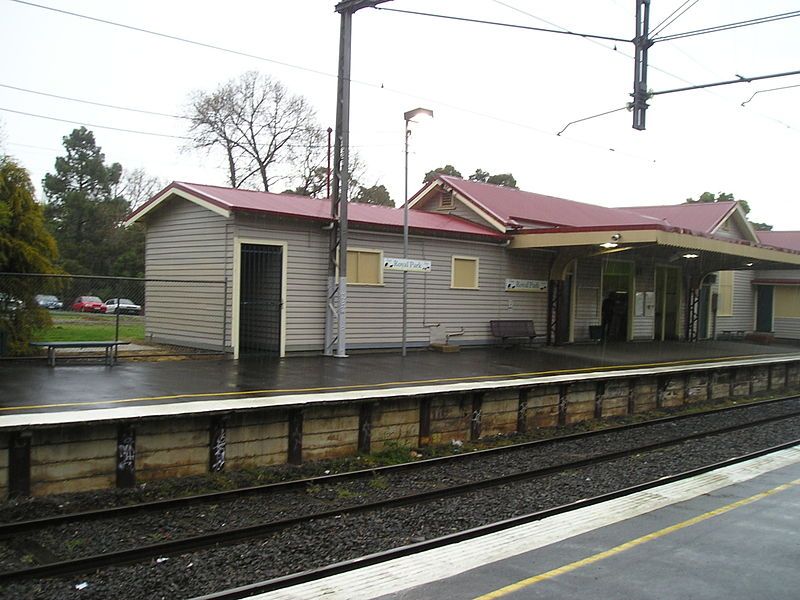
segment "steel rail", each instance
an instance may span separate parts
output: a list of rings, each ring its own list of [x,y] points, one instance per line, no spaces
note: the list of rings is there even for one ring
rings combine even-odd
[[[413,494],[356,505],[346,506],[301,516],[288,518],[224,531],[220,531],[108,553],[78,558],[0,573],[0,584],[23,579],[40,578],[77,574],[105,567],[132,563],[154,557],[178,554],[223,545],[228,545],[283,530],[290,527],[317,520],[429,502],[445,498],[463,495],[474,491],[541,477],[622,458],[632,455],[678,445],[690,441],[763,425],[778,421],[800,416],[800,410],[784,415],[774,416],[704,432],[696,432],[676,438],[594,456],[556,465]]]
[[[109,508],[62,514],[22,521],[14,521],[0,524],[0,540],[15,534],[82,521],[118,518],[141,512],[175,509],[208,502],[225,501],[252,494],[278,493],[320,485],[326,485],[434,466],[452,461],[458,462],[472,460],[486,456],[522,451],[575,440],[587,439],[606,434],[612,434],[691,419],[795,400],[800,398],[797,394],[771,399],[648,420],[520,443],[398,464],[307,478],[290,480],[235,489],[153,501]]]
[[[760,457],[799,445],[800,439],[795,440],[715,463],[686,471],[590,498],[579,500],[574,502],[443,536],[337,563],[316,569],[305,571],[194,598],[194,600],[237,600],[317,580],[415,554],[465,541],[569,512],[683,480]]]

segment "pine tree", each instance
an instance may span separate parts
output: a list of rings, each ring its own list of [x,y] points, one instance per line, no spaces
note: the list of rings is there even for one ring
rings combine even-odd
[[[141,232],[129,232],[121,225],[130,207],[127,201],[118,191],[123,170],[119,162],[106,166],[105,157],[91,132],[82,126],[63,138],[66,155],[56,158],[55,174],[49,173],[44,178],[44,190],[48,201],[45,212],[48,225],[57,241],[63,268],[73,274],[118,275],[120,258],[130,250],[132,242],[140,246]],[[125,266],[126,274],[143,270],[137,264],[144,261],[142,256],[127,257],[136,263],[135,267]]]

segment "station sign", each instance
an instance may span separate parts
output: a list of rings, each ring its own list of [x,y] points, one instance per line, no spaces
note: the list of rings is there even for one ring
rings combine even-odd
[[[431,271],[432,265],[432,261],[400,258],[388,258],[384,257],[384,270],[393,271],[422,272],[426,273]]]
[[[505,279],[505,291],[514,292],[546,292],[548,288],[548,282],[545,280],[511,279]]]

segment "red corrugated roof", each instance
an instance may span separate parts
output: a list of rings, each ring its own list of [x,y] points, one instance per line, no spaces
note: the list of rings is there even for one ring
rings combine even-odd
[[[791,250],[800,251],[800,231],[756,231],[757,235],[762,244],[780,248],[791,249]]]
[[[513,226],[525,221],[547,225],[574,227],[641,225],[652,226],[654,222],[652,218],[636,214],[623,209],[610,208],[504,187],[465,180],[450,176],[439,175],[440,179],[471,200],[482,209],[507,226]]]
[[[626,207],[625,210],[663,220],[673,226],[706,234],[711,234],[736,208],[737,202],[696,202],[673,205]]]
[[[266,213],[288,217],[331,221],[331,208],[329,200],[289,194],[278,194],[182,182],[174,182],[135,211],[131,218],[144,211],[170,188],[179,189],[226,210]],[[504,235],[492,229],[452,215],[414,211],[409,211],[409,227],[415,230],[436,232],[442,234],[460,234],[505,239]],[[348,220],[351,223],[378,227],[403,228],[403,209],[350,202],[348,206]]]

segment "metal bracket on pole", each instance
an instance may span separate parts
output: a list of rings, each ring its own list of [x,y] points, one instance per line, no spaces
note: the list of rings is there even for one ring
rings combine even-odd
[[[648,50],[653,43],[649,38],[649,10],[650,0],[636,0],[636,34],[633,40],[635,51],[634,61],[635,67],[632,109],[633,115],[633,128],[639,130],[645,130],[645,117],[647,106],[648,93],[647,86]]]

